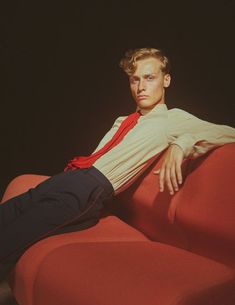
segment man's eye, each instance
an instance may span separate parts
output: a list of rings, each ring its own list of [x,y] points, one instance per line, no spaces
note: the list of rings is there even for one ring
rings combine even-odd
[[[153,80],[154,78],[155,77],[151,75],[147,77],[147,80]]]
[[[137,82],[139,80],[135,79],[130,79],[130,81],[132,84]]]

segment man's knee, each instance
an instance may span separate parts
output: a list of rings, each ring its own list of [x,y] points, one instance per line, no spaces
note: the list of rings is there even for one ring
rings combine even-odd
[[[1,202],[2,203],[10,199],[23,193],[28,191],[29,189],[34,187],[36,186],[43,181],[44,181],[50,177],[47,176],[26,174],[25,174],[16,177],[9,183],[6,189]]]

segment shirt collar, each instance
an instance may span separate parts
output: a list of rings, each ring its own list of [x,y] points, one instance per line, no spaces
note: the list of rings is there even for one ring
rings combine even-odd
[[[145,116],[149,116],[150,114],[154,114],[167,111],[168,109],[166,104],[164,103],[160,103],[162,104],[157,104],[153,109],[149,111],[144,109],[141,109],[141,108],[137,106],[137,107],[136,111],[140,111],[141,115]]]

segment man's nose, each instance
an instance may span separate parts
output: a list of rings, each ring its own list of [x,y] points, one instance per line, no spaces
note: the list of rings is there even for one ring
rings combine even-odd
[[[146,88],[144,80],[140,80],[139,83],[138,87],[138,91],[142,91],[146,89]]]

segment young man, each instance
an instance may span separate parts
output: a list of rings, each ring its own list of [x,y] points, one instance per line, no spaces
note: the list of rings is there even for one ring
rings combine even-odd
[[[131,92],[137,105],[137,111],[127,117],[119,117],[110,130],[101,141],[92,155],[87,157],[77,157],[69,162],[64,172],[54,176],[25,193],[9,200],[0,206],[0,274],[4,275],[30,245],[41,239],[51,235],[77,230],[88,228],[99,221],[100,213],[104,202],[125,189],[152,163],[159,154],[170,145],[166,157],[160,170],[160,187],[162,192],[165,182],[171,193],[178,190],[178,184],[182,183],[181,164],[183,159],[189,157],[194,158],[217,146],[235,141],[235,129],[227,126],[220,126],[200,120],[186,112],[179,109],[168,110],[165,103],[165,90],[170,84],[169,64],[167,58],[157,49],[139,49],[127,53],[125,57],[121,62],[121,66],[129,76]]]
[[[165,101],[165,90],[170,84],[171,79],[170,74],[170,66],[168,58],[159,50],[151,48],[144,48],[131,51],[126,53],[126,55],[121,61],[120,65],[127,74],[129,78],[132,95],[137,104],[137,108],[145,115],[152,116],[154,112],[161,111],[164,118],[158,125],[162,124],[163,130],[165,134],[166,140],[169,146],[160,170],[153,173],[159,174],[160,191],[164,191],[164,183],[168,187],[170,194],[174,195],[174,190],[178,192],[179,186],[182,182],[181,164],[184,158],[196,158],[204,154],[208,151],[223,144],[235,141],[235,129],[229,126],[217,125],[201,120],[185,111],[175,108],[168,111]]]

